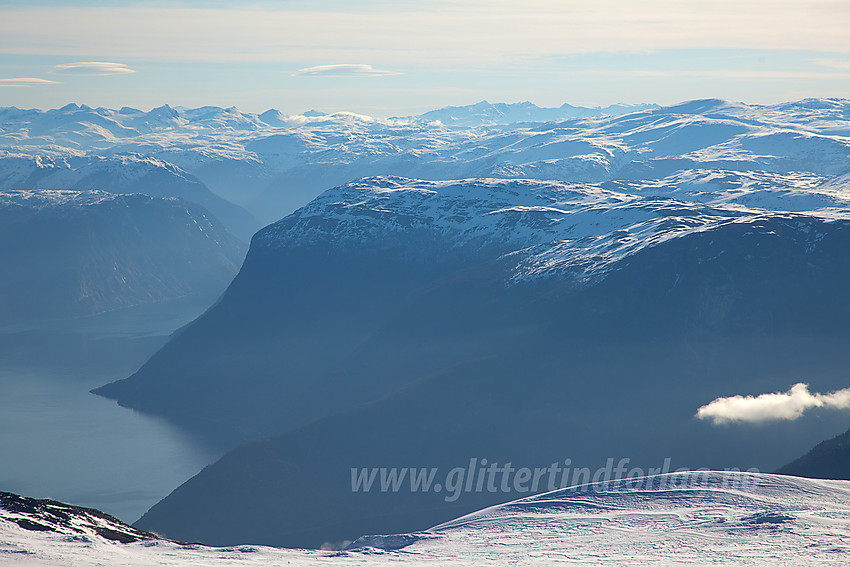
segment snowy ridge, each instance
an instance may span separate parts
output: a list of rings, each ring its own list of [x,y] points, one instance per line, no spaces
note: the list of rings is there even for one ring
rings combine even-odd
[[[110,184],[119,185],[127,185],[139,181],[153,172],[163,172],[173,177],[186,181],[191,181],[190,176],[179,168],[154,157],[135,154],[114,155],[109,157],[68,155],[64,156],[38,155],[31,156],[26,154],[5,152],[0,152],[0,189],[20,189],[26,187],[50,189],[71,188],[101,175],[101,184],[105,176]]]
[[[363,536],[342,552],[312,551],[251,546],[219,548],[180,544],[156,539],[120,544],[97,533],[78,534],[28,530],[10,520],[21,515],[0,509],[0,557],[5,565],[58,565],[82,564],[190,566],[201,565],[362,565],[542,565],[563,564],[574,565],[709,564],[752,566],[773,565],[841,565],[850,551],[846,538],[850,525],[850,482],[815,480],[755,473],[695,471],[675,473],[568,488],[488,508],[417,534]]]
[[[335,248],[354,250],[377,243],[400,245],[419,234],[454,249],[495,250],[509,265],[511,282],[558,274],[583,279],[601,276],[638,251],[697,232],[712,230],[729,223],[756,223],[772,218],[793,219],[784,205],[793,202],[792,211],[803,216],[826,219],[850,219],[850,194],[842,188],[820,188],[821,179],[803,175],[787,179],[784,187],[773,189],[770,178],[725,176],[696,171],[678,174],[671,184],[659,183],[647,188],[642,185],[620,184],[615,191],[598,185],[529,180],[472,179],[453,181],[426,181],[392,177],[366,178],[328,191],[300,210],[257,234],[254,245],[267,247],[302,246],[326,243]],[[682,190],[690,184],[698,190]]]
[[[0,150],[0,190],[28,190],[33,189],[56,190],[84,190],[105,191],[118,194],[142,193],[156,197],[177,197],[202,206],[224,223],[231,232],[247,240],[260,225],[246,211],[214,194],[196,178],[179,167],[150,155],[134,154],[115,154],[107,156],[74,153],[65,155],[47,152],[31,154]]]
[[[67,207],[80,208],[118,200],[122,195],[93,190],[87,191],[65,190],[0,190],[0,207],[14,206],[35,209],[58,207]]]

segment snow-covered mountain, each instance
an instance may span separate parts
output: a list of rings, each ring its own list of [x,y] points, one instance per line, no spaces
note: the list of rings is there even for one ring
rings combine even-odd
[[[253,546],[209,547],[181,544],[154,538],[126,544],[118,543],[112,532],[140,537],[136,530],[105,520],[94,511],[80,510],[53,502],[35,501],[4,495],[0,501],[0,551],[4,565],[51,566],[106,564],[131,566],[260,565],[410,565],[550,565],[554,564],[631,566],[641,564],[720,564],[728,566],[793,565],[839,565],[848,551],[845,535],[850,524],[850,489],[845,481],[821,481],[762,474],[710,472],[687,472],[608,482],[604,485],[578,486],[485,509],[418,533],[362,536],[342,551],[313,551]],[[45,513],[32,513],[33,503],[51,515],[45,523]],[[40,531],[28,521],[52,528]]]
[[[28,154],[0,152],[0,190],[29,190],[33,189],[62,190],[105,191],[116,194],[139,193],[157,197],[176,197],[200,205],[209,211],[235,235],[247,242],[259,226],[256,220],[242,208],[214,194],[202,183],[190,174],[171,164],[155,158],[136,154],[114,155],[106,157],[93,155],[56,155],[36,152]]]
[[[610,115],[576,117],[577,111],[562,106],[555,115],[527,105],[476,105],[438,110],[416,117],[381,120],[347,113],[286,116],[276,111],[254,114],[213,107],[194,109],[162,107],[150,111],[94,109],[72,105],[54,111],[0,109],[0,147],[10,152],[35,156],[139,154],[165,161],[193,175],[220,196],[243,207],[265,223],[273,222],[302,206],[327,189],[365,176],[394,175],[433,180],[479,177],[547,179],[568,182],[655,182],[685,169],[785,173],[797,170],[825,176],[848,173],[850,101],[838,99],[812,99],[770,106],[736,104],[712,99],[659,108],[613,108]],[[472,120],[450,120],[454,114],[486,117]]]
[[[803,315],[792,319],[789,304],[773,309],[759,291],[757,265],[774,274],[799,264],[798,281],[772,287],[771,298],[802,296],[812,308],[806,325],[826,331],[812,302],[843,305],[841,298],[819,299],[815,288],[831,289],[845,278],[842,245],[850,225],[850,195],[841,177],[826,178],[814,174],[686,170],[652,183],[567,184],[549,181],[484,179],[425,181],[394,177],[367,178],[329,190],[308,205],[256,234],[244,267],[221,304],[179,340],[196,341],[188,351],[209,352],[203,342],[238,333],[219,354],[227,358],[245,344],[246,352],[292,332],[301,336],[293,344],[307,343],[279,361],[283,369],[304,357],[304,376],[332,372],[331,361],[364,348],[363,337],[392,325],[426,326],[414,320],[398,320],[395,312],[425,292],[424,300],[436,302],[435,310],[447,309],[425,282],[453,292],[475,279],[490,290],[492,301],[511,314],[524,294],[539,294],[554,302],[578,302],[575,320],[583,313],[590,328],[602,328],[587,306],[598,301],[602,313],[611,313],[613,305],[635,315],[647,298],[636,297],[638,288],[665,307],[643,314],[650,318],[615,322],[633,330],[654,326],[661,332],[691,315],[689,327],[768,324],[758,319],[770,312],[773,327],[803,325]],[[170,396],[158,396],[149,380],[171,385],[171,370],[156,366],[164,361],[156,356],[136,377],[102,390],[127,404],[152,409],[178,402]],[[174,380],[207,382],[229,364],[198,359],[192,369]],[[280,372],[272,362],[262,372],[255,361],[250,380],[287,392],[288,384],[272,378]],[[310,352],[323,349],[333,335],[337,340],[337,353],[317,364]],[[713,290],[707,282],[719,277],[712,269],[733,272]],[[296,418],[308,405],[298,404],[278,424]],[[705,272],[704,281],[683,279],[691,269]],[[206,393],[195,393],[192,411],[199,411]],[[672,250],[691,256],[678,266]],[[270,361],[289,349],[285,346],[267,354]],[[249,411],[250,421],[263,420],[264,413]],[[212,414],[200,421],[222,423],[222,417]],[[479,273],[460,277],[471,266],[479,266]],[[170,414],[192,420],[183,408]],[[603,288],[616,297],[603,299]],[[613,291],[622,284],[629,292]]]
[[[582,280],[599,276],[633,254],[673,239],[712,230],[730,223],[748,224],[779,217],[799,215],[801,219],[850,220],[850,184],[850,179],[825,183],[821,177],[803,174],[787,175],[687,170],[653,184],[589,185],[527,180],[508,181],[492,179],[431,182],[390,177],[364,179],[328,191],[283,221],[272,225],[257,235],[254,246],[297,247],[326,244],[336,249],[362,253],[382,253],[383,247],[398,248],[418,239],[442,243],[442,247],[410,245],[405,254],[426,256],[435,262],[445,249],[477,255],[489,250],[509,266],[510,281],[565,274]],[[384,243],[372,251],[368,244]]]
[[[120,195],[98,191],[44,190],[0,191],[0,262],[5,268],[0,283],[0,322],[4,324],[96,314],[112,310],[191,296],[215,298],[226,286],[238,268],[244,249],[204,208],[175,198],[158,198],[138,194]]]

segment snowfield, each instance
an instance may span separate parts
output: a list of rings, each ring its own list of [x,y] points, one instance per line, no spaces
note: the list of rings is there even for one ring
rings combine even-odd
[[[342,551],[310,551],[251,546],[215,548],[151,539],[122,544],[97,534],[97,523],[74,520],[73,528],[63,527],[54,532],[25,530],[12,521],[34,516],[0,509],[0,564],[14,566],[108,566],[317,565],[337,566],[358,565],[600,565],[625,566],[654,564],[673,565],[845,565],[850,548],[850,482],[817,480],[766,474],[725,472],[682,472],[564,489],[485,509],[420,533],[362,537]],[[102,524],[114,530],[123,529],[100,518]]]

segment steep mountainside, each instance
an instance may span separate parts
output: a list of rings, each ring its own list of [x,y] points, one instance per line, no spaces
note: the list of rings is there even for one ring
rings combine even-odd
[[[833,333],[843,329],[836,318],[846,303],[838,291],[846,276],[841,245],[848,233],[839,212],[777,213],[734,205],[703,204],[549,182],[509,181],[422,182],[397,178],[375,178],[342,186],[256,235],[243,269],[220,304],[178,337],[131,378],[98,390],[128,406],[168,415],[192,427],[243,440],[285,429],[370,399],[455,361],[482,356],[504,343],[519,345],[523,336],[536,345],[550,336],[631,337],[710,332]],[[361,378],[352,381],[354,361],[363,365]],[[223,415],[218,406],[225,401],[232,410]]]
[[[210,371],[193,391],[223,388],[237,404],[220,405],[238,413],[238,403],[253,391],[274,392],[268,401],[253,397],[254,416],[263,415],[293,429],[286,434],[234,450],[156,505],[137,525],[175,537],[221,544],[243,541],[290,546],[314,546],[355,537],[358,533],[421,529],[455,515],[522,495],[512,489],[474,492],[448,503],[444,493],[413,491],[404,479],[400,491],[374,489],[368,493],[352,491],[352,469],[438,468],[438,483],[449,469],[465,468],[472,458],[515,467],[543,468],[569,459],[575,467],[599,468],[609,459],[631,458],[631,467],[660,468],[668,456],[676,466],[761,467],[785,458],[817,435],[818,425],[811,422],[779,424],[765,429],[714,429],[693,419],[695,408],[720,395],[776,390],[803,375],[825,390],[842,387],[848,359],[843,321],[850,308],[839,291],[850,282],[846,267],[829,268],[835,249],[850,245],[847,223],[822,237],[825,248],[806,252],[807,244],[795,240],[795,232],[781,222],[737,225],[675,240],[634,256],[626,266],[589,289],[572,291],[560,285],[520,284],[507,289],[459,270],[409,300],[351,356],[340,357],[338,336],[319,334],[328,321],[317,321],[317,348],[302,339],[291,352],[288,339],[277,339],[283,353],[268,387],[256,385],[256,365],[243,374],[238,389],[221,386]],[[356,286],[349,301],[365,301],[361,314],[377,307],[389,294],[373,299]],[[365,401],[370,394],[375,402],[295,428],[319,414]],[[161,390],[154,379],[138,384]],[[322,374],[326,357],[335,365]],[[296,355],[321,361],[311,365]]]
[[[776,471],[779,474],[783,474],[811,478],[850,480],[850,430],[841,434],[820,443],[804,455],[783,466]]]
[[[212,300],[224,289],[238,269],[244,247],[202,208],[178,199],[155,198],[145,195],[119,195],[94,191],[6,191],[0,192],[0,261],[5,268],[0,283],[0,322],[8,323],[86,315],[192,295],[207,296]]]

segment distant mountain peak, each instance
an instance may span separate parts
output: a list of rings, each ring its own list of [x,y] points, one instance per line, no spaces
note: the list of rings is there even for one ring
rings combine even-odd
[[[703,114],[723,108],[732,107],[739,107],[740,105],[716,98],[709,98],[705,99],[697,99],[676,104],[669,106],[661,107],[660,111],[672,113],[685,114]]]
[[[73,112],[83,110],[88,110],[91,108],[83,104],[82,105],[75,103],[70,103],[58,109],[63,112]]]
[[[179,112],[167,104],[162,105],[153,109],[149,112],[149,116],[164,117],[170,117],[175,118],[179,116]]]

